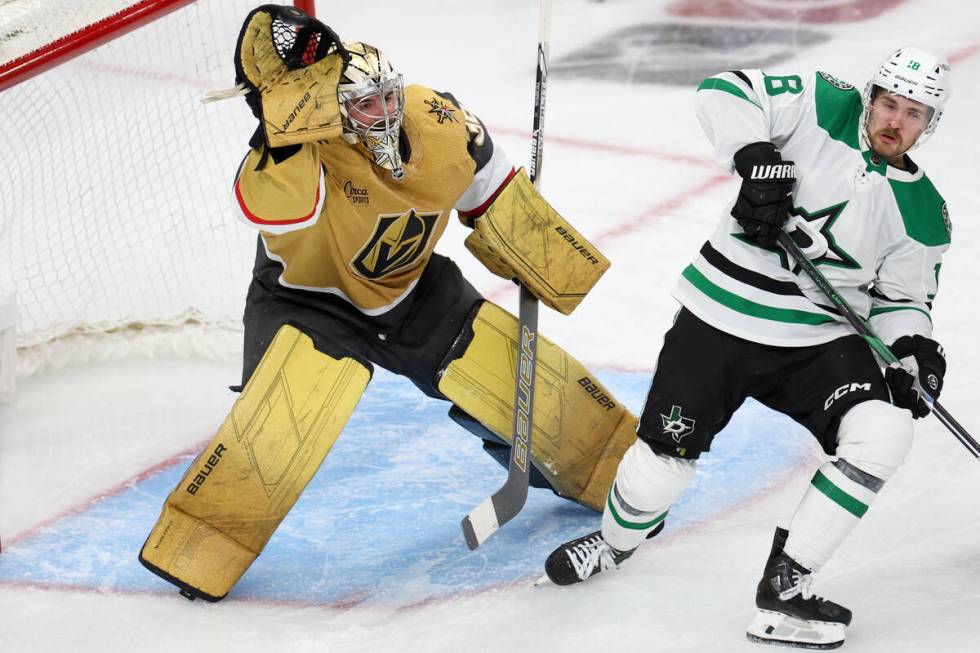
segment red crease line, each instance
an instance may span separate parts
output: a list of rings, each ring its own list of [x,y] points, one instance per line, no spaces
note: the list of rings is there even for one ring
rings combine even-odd
[[[41,530],[57,522],[85,511],[97,504],[129,489],[163,470],[172,466],[182,459],[197,453],[210,441],[211,437],[191,446],[144,470],[111,487],[107,490],[77,504],[51,517],[4,541],[4,548],[14,546],[20,542],[31,537]]]

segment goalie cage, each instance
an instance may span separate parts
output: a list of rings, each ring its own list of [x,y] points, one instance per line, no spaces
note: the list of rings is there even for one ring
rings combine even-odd
[[[242,309],[256,246],[255,233],[242,227],[233,215],[230,187],[256,122],[244,102],[200,103],[203,93],[234,84],[233,53],[243,19],[260,0],[0,0],[0,142],[5,143],[0,191],[0,298],[12,294],[17,306],[16,336],[18,376],[72,361],[111,357],[142,349],[155,352],[179,350],[223,358],[239,356]],[[13,300],[0,310],[0,346],[12,347],[10,325]],[[11,394],[13,360],[0,357],[0,382]],[[313,0],[288,3],[313,14]]]

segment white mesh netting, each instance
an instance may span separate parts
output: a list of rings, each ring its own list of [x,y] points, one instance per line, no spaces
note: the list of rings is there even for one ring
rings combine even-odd
[[[241,99],[202,105],[202,93],[234,85],[233,51],[243,19],[257,0],[199,0],[98,48],[0,93],[0,141],[4,146],[0,196],[0,287],[15,291],[20,315],[17,331],[18,347],[28,348],[81,333],[117,333],[128,328],[190,323],[234,329],[239,326],[257,235],[236,221],[232,213],[231,183],[256,122]],[[0,64],[51,38],[134,3],[117,0],[0,0]]]

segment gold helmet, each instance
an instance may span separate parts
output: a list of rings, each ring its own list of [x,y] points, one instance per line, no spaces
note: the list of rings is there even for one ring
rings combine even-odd
[[[343,117],[345,139],[352,143],[361,143],[373,157],[374,163],[391,171],[393,178],[400,179],[405,175],[399,150],[399,138],[404,106],[404,86],[402,74],[396,72],[385,55],[375,47],[361,42],[345,42],[344,45],[351,59],[342,74],[338,88],[338,95],[341,113]]]

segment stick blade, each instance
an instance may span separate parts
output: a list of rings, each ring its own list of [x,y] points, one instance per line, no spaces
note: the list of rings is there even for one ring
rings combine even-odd
[[[461,525],[469,550],[475,550],[501,526],[493,502],[493,497],[488,497],[476,507],[462,520]]]

